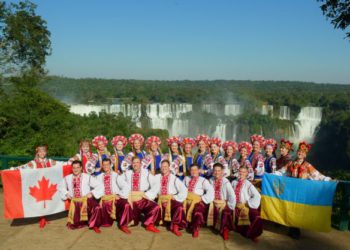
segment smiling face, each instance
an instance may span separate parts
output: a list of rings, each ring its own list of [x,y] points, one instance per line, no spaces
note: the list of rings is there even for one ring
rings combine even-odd
[[[205,152],[206,150],[206,146],[205,142],[201,140],[201,142],[200,140],[198,144],[198,148],[201,152]]]
[[[254,141],[253,144],[253,148],[254,152],[260,152],[261,147],[260,149],[260,143],[258,141]]]
[[[242,149],[241,147],[240,154],[242,158],[243,158],[247,157],[248,153],[247,149],[243,147]]]
[[[228,146],[226,149],[226,153],[228,157],[232,157],[233,156],[235,152],[233,147],[232,146]]]
[[[77,176],[78,175],[82,173],[82,167],[80,163],[76,163],[72,165],[72,169],[73,175]]]
[[[265,153],[266,151],[267,156],[272,156],[273,152],[273,146],[269,145],[268,144],[265,148]]]
[[[304,160],[306,157],[306,152],[302,150],[298,150],[297,154],[297,158],[300,160]]]
[[[219,149],[220,149],[218,145],[214,144],[211,144],[211,152],[214,154],[218,154],[219,153]]]
[[[47,153],[47,151],[45,147],[39,147],[37,152],[37,156],[41,159],[44,159],[46,157]]]
[[[158,150],[158,144],[156,142],[152,142],[151,144],[151,148],[150,146],[152,152],[157,152]]]
[[[116,145],[116,150],[118,151],[122,151],[124,147],[123,143],[120,141],[118,141]]]
[[[163,161],[161,164],[161,173],[164,175],[166,175],[170,173],[170,167],[168,163],[169,162]]]
[[[248,175],[248,171],[247,168],[240,168],[239,171],[239,178],[240,180],[244,180],[246,179]]]
[[[111,163],[108,161],[103,161],[102,164],[102,168],[105,173],[108,174],[111,172]]]
[[[134,139],[134,143],[133,146],[136,151],[140,151],[141,149],[141,142],[140,141],[136,139],[135,141]]]
[[[214,167],[213,174],[213,175],[215,179],[221,179],[223,176],[223,169],[221,167],[218,166]]]
[[[102,152],[103,151],[105,150],[105,144],[101,141],[99,141],[98,144],[98,150]]]
[[[285,147],[281,147],[280,150],[280,152],[282,156],[286,156],[289,152],[287,148]]]
[[[195,166],[191,166],[190,173],[191,177],[198,177],[199,175],[199,170],[198,166],[194,165]]]
[[[89,142],[83,142],[81,148],[82,152],[86,154],[86,153],[90,152],[90,146]]]
[[[177,154],[179,153],[179,147],[177,143],[175,142],[172,143],[170,148],[172,153]]]
[[[185,144],[184,148],[185,154],[186,154],[190,155],[192,152],[192,145],[188,143],[189,144]]]
[[[140,172],[141,168],[141,160],[138,158],[134,158],[132,162],[132,167],[135,173],[136,172]]]

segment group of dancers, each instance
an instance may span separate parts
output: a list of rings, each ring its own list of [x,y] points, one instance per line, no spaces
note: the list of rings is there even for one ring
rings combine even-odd
[[[161,139],[154,135],[145,140],[141,134],[133,134],[128,139],[123,136],[115,136],[111,141],[113,148],[113,154],[107,151],[108,141],[105,136],[96,136],[92,141],[84,140],[80,143],[79,152],[69,160],[73,173],[65,177],[59,187],[62,200],[70,200],[67,225],[71,230],[87,226],[97,233],[101,233],[100,227],[110,227],[116,221],[120,230],[127,234],[131,233],[128,225],[138,225],[141,220],[147,231],[158,233],[157,225],[164,225],[177,236],[182,236],[181,230],[187,228],[196,239],[202,226],[211,226],[221,234],[224,240],[229,240],[229,231],[235,231],[256,242],[263,231],[263,224],[260,215],[260,182],[265,173],[304,179],[327,181],[331,179],[323,175],[305,160],[312,146],[304,141],[299,143],[295,160],[289,155],[293,149],[293,142],[281,138],[279,147],[281,156],[276,157],[277,142],[273,139],[266,139],[261,135],[251,135],[251,142],[242,141],[238,144],[233,141],[222,142],[219,138],[211,138],[206,135],[198,135],[195,139],[191,138],[169,137],[167,141],[169,152],[161,153]],[[38,146],[36,150],[36,156],[34,160],[17,168],[45,168],[55,165],[55,161],[47,158],[47,146]],[[127,154],[123,151],[129,142],[132,150]],[[40,221],[40,227],[46,226],[46,220],[42,217]],[[92,145],[96,148],[96,153],[92,153]],[[235,158],[238,151],[239,157]]]

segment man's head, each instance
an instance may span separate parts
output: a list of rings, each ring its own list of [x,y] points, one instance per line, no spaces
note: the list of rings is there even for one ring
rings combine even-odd
[[[161,163],[161,173],[164,175],[166,175],[170,173],[170,164],[169,160],[163,160]]]
[[[134,172],[140,172],[141,170],[141,159],[138,157],[136,156],[132,158],[132,167]]]
[[[103,172],[107,173],[108,175],[111,171],[111,164],[112,166],[111,161],[109,158],[106,158],[102,160],[102,168]]]
[[[73,175],[78,175],[82,173],[82,165],[81,161],[77,160],[76,160],[72,162],[72,169]]]

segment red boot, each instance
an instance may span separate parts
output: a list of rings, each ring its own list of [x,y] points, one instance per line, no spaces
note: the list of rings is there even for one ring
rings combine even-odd
[[[119,229],[122,229],[120,230],[127,234],[131,234],[131,232],[128,228],[127,226],[123,226]]]
[[[172,231],[175,235],[180,237],[181,235],[182,237],[182,234],[179,230],[179,229],[178,225],[174,225],[173,229],[172,230]]]
[[[229,230],[226,226],[223,231],[223,238],[226,242],[229,238]]]
[[[147,226],[146,229],[148,231],[154,232],[155,233],[159,233],[160,231],[153,225],[155,224],[151,224]]]
[[[40,217],[39,223],[39,227],[42,228],[43,228],[47,225],[45,224],[49,224],[48,223],[45,217]]]
[[[101,232],[101,230],[97,227],[93,227],[93,231],[98,234],[102,233]]]
[[[198,238],[199,234],[199,230],[197,229],[196,228],[193,232],[193,238]]]

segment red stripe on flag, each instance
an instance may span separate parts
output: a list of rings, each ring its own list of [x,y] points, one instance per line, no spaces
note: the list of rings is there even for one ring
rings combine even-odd
[[[6,219],[22,218],[24,217],[24,213],[22,201],[22,192],[21,188],[22,186],[21,179],[21,175],[19,170],[11,170],[7,171],[1,171],[1,175],[2,179],[4,195],[4,215]]]
[[[72,166],[70,165],[64,165],[63,168],[63,177],[68,176],[66,175],[72,174]]]

